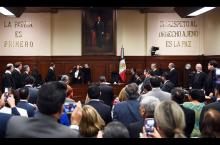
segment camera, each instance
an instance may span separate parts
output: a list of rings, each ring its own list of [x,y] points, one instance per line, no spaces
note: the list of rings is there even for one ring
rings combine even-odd
[[[158,49],[159,51],[159,47],[152,46],[151,49],[151,56],[155,56],[157,54],[155,54]]]
[[[154,132],[155,121],[154,118],[146,118],[144,122],[145,130],[147,134],[150,134]]]
[[[76,104],[73,102],[67,102],[65,103],[64,104],[64,112],[68,114],[72,113],[75,108],[76,108]]]

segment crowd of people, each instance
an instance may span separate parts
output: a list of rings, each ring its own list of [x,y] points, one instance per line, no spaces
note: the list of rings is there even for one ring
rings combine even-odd
[[[2,84],[0,104],[0,137],[11,138],[88,138],[204,138],[218,138],[220,134],[220,85],[216,77],[217,61],[210,61],[208,64],[209,75],[202,71],[202,65],[197,63],[188,88],[184,88],[179,85],[178,78],[178,71],[173,63],[168,64],[169,72],[163,72],[159,69],[156,63],[151,64],[150,69],[145,69],[142,77],[137,74],[135,69],[131,69],[132,77],[126,86],[122,89],[118,95],[114,94],[110,82],[109,84],[104,76],[100,76],[100,83],[91,83],[91,76],[89,66],[86,64],[83,68],[79,65],[73,68],[68,75],[63,75],[57,78],[55,72],[55,64],[51,63],[48,73],[45,79],[42,78],[36,67],[30,74],[30,67],[19,62],[12,64],[7,64],[2,79]],[[85,103],[75,102],[72,89],[70,85],[71,82],[75,84],[87,83],[88,87]],[[207,99],[212,100],[207,103]]]

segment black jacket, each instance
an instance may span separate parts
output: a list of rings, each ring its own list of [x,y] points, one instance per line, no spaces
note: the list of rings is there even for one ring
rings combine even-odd
[[[105,104],[111,106],[112,108],[112,103],[114,99],[114,95],[112,87],[106,84],[100,84],[99,88],[100,87],[101,94],[99,99],[104,101]]]
[[[15,84],[11,74],[7,73],[4,73],[2,77],[2,87],[1,91],[4,92],[4,89],[7,88],[15,88]]]
[[[15,85],[16,86],[12,89],[17,89],[22,87],[22,79],[20,71],[19,73],[15,68],[12,73],[12,77],[14,81]]]
[[[25,85],[25,79],[31,76],[25,72],[21,75],[22,85],[23,88]]]
[[[129,132],[131,138],[139,138],[139,133],[143,131],[142,130],[144,125],[144,119],[140,120],[140,121],[129,124],[128,128]]]
[[[179,106],[182,108],[185,115],[185,118],[186,126],[184,130],[185,134],[189,139],[190,137],[190,136],[194,128],[195,120],[195,114],[194,110],[189,109],[184,107],[181,105]]]
[[[79,69],[79,72],[77,77],[76,79],[75,76],[76,69],[73,69],[73,70],[70,75],[71,75],[72,79],[72,84],[82,84],[83,82],[83,73],[81,69]],[[79,80],[78,78],[79,76],[80,78]]]
[[[169,80],[176,86],[174,87],[178,86],[178,73],[176,69],[174,69],[170,71],[169,74]]]
[[[212,92],[214,92],[215,84],[216,86],[216,75],[215,71],[216,73],[215,69],[211,71],[210,71],[207,77],[205,87],[206,95],[208,95]]]
[[[191,89],[204,89],[205,87],[205,82],[206,84],[207,75],[203,72],[199,72],[201,73],[196,73],[194,74],[191,82],[193,84],[189,85],[193,88]]]
[[[90,100],[87,104],[88,105],[90,105],[96,109],[96,110],[100,115],[105,122],[105,124],[107,124],[112,121],[111,114],[111,107],[105,104],[104,103],[104,102],[100,100],[98,101],[94,100]]]
[[[166,92],[171,93],[171,91],[174,87],[174,84],[170,81],[169,80],[162,85],[161,86],[161,90]]]
[[[53,70],[49,68],[47,75],[45,79],[45,82],[56,81],[56,77],[55,70]]]

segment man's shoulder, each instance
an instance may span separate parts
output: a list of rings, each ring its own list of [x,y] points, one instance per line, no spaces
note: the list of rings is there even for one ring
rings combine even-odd
[[[211,103],[205,106],[204,105],[204,110],[212,109],[216,109],[216,110],[220,111],[220,102],[216,101],[216,102]]]

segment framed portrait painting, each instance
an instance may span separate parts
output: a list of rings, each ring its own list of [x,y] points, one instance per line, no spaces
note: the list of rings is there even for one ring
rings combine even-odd
[[[116,20],[115,22],[116,17],[115,10],[109,8],[105,9],[95,8],[91,8],[89,9],[85,9],[82,14],[82,55],[115,55],[116,51],[116,41],[115,43],[116,38],[115,34]]]

